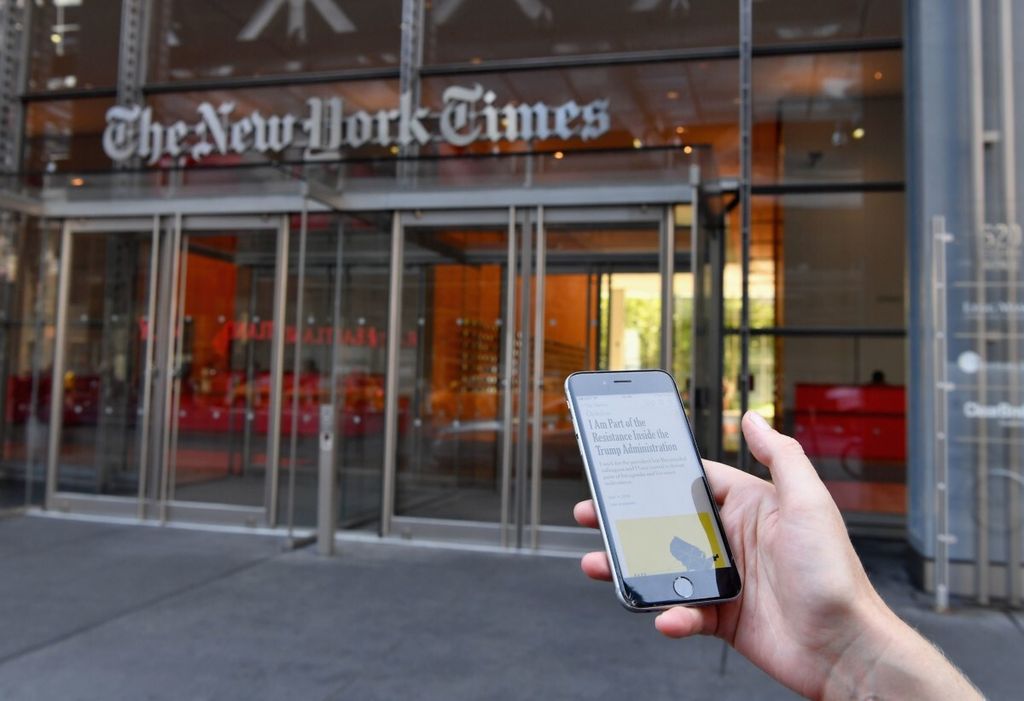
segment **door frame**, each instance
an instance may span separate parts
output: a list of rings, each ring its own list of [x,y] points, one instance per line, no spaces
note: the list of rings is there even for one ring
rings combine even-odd
[[[689,188],[689,198],[677,198],[667,202],[598,206],[543,205],[420,211],[393,210],[392,219],[385,401],[385,436],[380,535],[431,540],[450,540],[505,548],[577,550],[595,545],[594,533],[578,527],[545,525],[540,522],[542,491],[542,445],[544,354],[545,285],[548,254],[546,228],[548,224],[597,224],[650,223],[659,226],[658,270],[662,278],[662,320],[672,323],[674,311],[672,288],[677,264],[681,259],[675,250],[677,232],[673,210],[678,204],[693,206],[690,236],[691,245],[698,240],[697,185]],[[501,439],[499,467],[500,507],[497,521],[463,521],[398,515],[396,511],[396,491],[398,444],[398,377],[406,228],[482,225],[500,227],[503,222],[507,229],[504,299],[514,301],[518,284],[521,301],[518,317],[515,303],[506,303],[502,313],[503,334],[501,342],[502,368]],[[661,359],[663,364],[673,359],[671,331],[661,333]],[[524,379],[518,383],[519,416],[512,417],[514,372]],[[531,350],[520,354],[518,367],[512,367],[517,334],[522,348]],[[532,430],[515,432],[512,425],[515,419]],[[695,251],[691,248],[691,271]]]
[[[274,528],[277,521],[277,496],[280,461],[284,340],[284,319],[288,266],[290,214],[254,215],[184,215],[179,212],[148,217],[67,219],[62,222],[55,325],[49,432],[47,447],[45,509],[53,511],[132,518],[140,520],[204,522],[219,525]],[[255,507],[173,500],[168,482],[173,479],[172,448],[176,365],[180,355],[181,333],[167,333],[172,320],[179,330],[183,270],[182,245],[190,231],[277,230],[273,307],[274,321],[271,352],[270,412],[267,441],[267,460],[263,507]],[[60,452],[63,433],[64,375],[66,367],[67,311],[75,236],[86,233],[148,233],[151,237],[147,318],[150,327],[144,351],[143,384],[139,410],[138,493],[131,497],[85,494],[58,490]]]

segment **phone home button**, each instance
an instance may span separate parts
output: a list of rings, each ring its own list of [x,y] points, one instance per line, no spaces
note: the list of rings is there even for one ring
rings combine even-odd
[[[673,589],[681,598],[689,598],[693,595],[694,589],[692,582],[685,577],[677,577],[673,583]]]

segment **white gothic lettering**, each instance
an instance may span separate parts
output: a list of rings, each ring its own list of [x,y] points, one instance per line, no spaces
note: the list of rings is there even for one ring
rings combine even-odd
[[[471,87],[451,86],[444,91],[440,111],[413,105],[411,93],[401,95],[397,109],[386,109],[371,113],[364,110],[347,111],[342,97],[308,98],[306,116],[301,119],[292,114],[263,115],[259,110],[240,115],[232,101],[215,106],[205,101],[196,107],[196,120],[164,124],[154,120],[151,107],[112,106],[107,112],[102,142],[106,155],[118,163],[138,157],[151,166],[166,158],[188,157],[196,163],[210,156],[248,153],[275,154],[301,147],[303,160],[326,160],[339,158],[343,149],[373,144],[385,147],[419,145],[439,141],[462,147],[476,142],[527,141],[554,138],[565,141],[598,139],[610,129],[609,99],[597,99],[582,105],[573,100],[553,107],[544,103],[496,105],[497,95],[478,84]]]

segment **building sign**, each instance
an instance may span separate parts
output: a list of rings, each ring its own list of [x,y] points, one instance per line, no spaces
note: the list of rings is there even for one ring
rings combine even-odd
[[[233,102],[224,102],[217,106],[205,101],[196,106],[196,119],[165,124],[154,120],[150,107],[114,106],[107,111],[102,143],[105,153],[117,163],[137,158],[153,166],[165,157],[186,157],[198,162],[211,155],[274,154],[301,147],[304,160],[327,160],[339,158],[343,149],[374,145],[383,147],[425,145],[436,141],[462,147],[478,142],[512,142],[550,139],[587,141],[599,138],[610,129],[609,99],[597,99],[582,105],[572,100],[553,107],[545,103],[497,105],[497,94],[476,83],[473,87],[451,86],[442,94],[443,104],[439,111],[413,105],[410,92],[402,95],[397,109],[346,111],[343,98],[308,98],[304,117],[292,114],[262,115],[258,110],[239,115]]]

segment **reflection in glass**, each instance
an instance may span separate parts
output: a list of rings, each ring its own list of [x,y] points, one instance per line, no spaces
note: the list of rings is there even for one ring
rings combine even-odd
[[[61,490],[95,494],[135,496],[138,490],[141,426],[139,419],[144,378],[144,348],[152,329],[147,316],[151,258],[151,232],[141,233],[74,233],[72,242],[63,384],[63,411],[57,487]],[[49,392],[43,391],[45,411],[49,417]]]
[[[119,39],[121,24],[121,2],[109,0],[37,0],[31,3],[30,36],[30,58],[28,62],[28,91],[35,92],[113,87],[117,81]]]
[[[306,249],[301,321],[296,320],[299,253],[299,235],[292,235],[286,321],[283,392],[279,523],[310,527],[316,525],[319,445],[319,411],[322,404],[335,407],[334,439],[339,506],[338,521],[341,528],[372,527],[378,522],[381,506],[381,472],[383,461],[383,432],[388,283],[389,215],[330,216],[314,215],[310,219]],[[295,462],[290,461],[294,430]]]
[[[353,2],[346,0],[156,0],[152,4],[152,37],[149,64],[149,81],[159,83],[198,80],[228,81],[239,78],[357,68],[397,67],[400,53],[401,0],[375,0],[371,2]]]
[[[572,506],[590,495],[562,388],[566,376],[579,370],[626,370],[660,367],[661,301],[661,279],[658,269],[659,230],[657,222],[647,224],[597,225],[547,225],[547,256],[544,305],[544,368],[542,410],[541,523],[545,525],[573,525]]]
[[[170,458],[173,481],[172,499],[252,506],[264,504],[267,432],[270,423],[271,349],[273,334],[273,291],[277,230],[257,230],[242,234],[186,232],[182,247],[181,305],[177,322],[178,351],[175,372],[175,408],[171,422],[174,441]]]
[[[816,54],[757,58],[754,63],[754,86],[753,177],[759,183],[822,181],[841,182],[902,181],[903,177],[903,109],[902,50]]]
[[[399,421],[396,514],[497,522],[501,512],[500,448],[503,431],[502,400],[504,393],[501,383],[505,309],[509,302],[505,294],[507,237],[505,228],[406,228],[404,281],[403,290],[402,344],[399,374]]]
[[[586,0],[568,0],[532,2],[524,0],[493,0],[484,4],[467,0],[437,0],[427,3],[426,22],[425,63],[465,63],[475,65],[504,59],[557,57],[631,51],[668,50],[736,44],[737,4],[702,0],[679,2],[668,0],[642,0],[638,2],[594,2]]]
[[[0,508],[40,503],[44,494],[46,440],[48,431],[51,377],[48,371],[52,362],[53,344],[45,341],[45,326],[53,323],[57,265],[58,226],[46,225],[35,219],[19,222],[15,217],[0,213],[0,219],[5,225],[0,233],[0,352],[6,360],[0,426]]]

